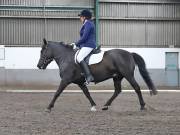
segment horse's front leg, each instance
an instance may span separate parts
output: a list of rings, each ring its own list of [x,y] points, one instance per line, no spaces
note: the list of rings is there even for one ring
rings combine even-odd
[[[83,83],[84,84],[79,84],[79,86],[82,90],[85,95],[88,99],[91,104],[92,108],[91,106],[91,111],[96,111],[96,107],[95,109],[96,104],[92,98],[86,85]]]
[[[45,111],[50,113],[52,108],[54,107],[55,102],[60,95],[66,87],[68,84],[65,80],[61,80],[60,84],[58,89],[54,95],[53,99],[52,100],[47,108],[47,111]]]

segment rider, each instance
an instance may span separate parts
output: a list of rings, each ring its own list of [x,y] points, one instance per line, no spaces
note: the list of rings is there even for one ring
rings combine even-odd
[[[82,26],[80,30],[80,39],[76,42],[71,44],[71,45],[75,45],[80,48],[80,50],[77,56],[77,61],[80,65],[81,68],[85,75],[86,80],[86,84],[90,84],[88,83],[94,80],[94,79],[90,71],[89,67],[85,61],[84,60],[85,57],[88,56],[93,49],[96,48],[95,35],[95,26],[91,19],[92,18],[92,14],[89,10],[85,9],[86,10],[82,10],[78,16],[80,16],[80,21],[82,22]]]

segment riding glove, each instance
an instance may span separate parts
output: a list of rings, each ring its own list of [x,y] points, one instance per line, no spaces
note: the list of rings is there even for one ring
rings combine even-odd
[[[71,43],[70,46],[73,46],[71,47],[75,50],[77,47],[75,43]]]

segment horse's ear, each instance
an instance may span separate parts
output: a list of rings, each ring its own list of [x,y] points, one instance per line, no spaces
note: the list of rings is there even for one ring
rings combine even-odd
[[[44,45],[47,45],[47,42],[45,38],[43,39]]]

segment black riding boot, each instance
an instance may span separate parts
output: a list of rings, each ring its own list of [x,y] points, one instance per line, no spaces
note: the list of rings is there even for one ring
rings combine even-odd
[[[87,86],[90,82],[94,80],[94,78],[91,73],[89,69],[89,67],[85,61],[84,60],[80,62],[80,66],[85,75],[86,81]]]

